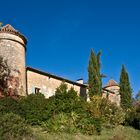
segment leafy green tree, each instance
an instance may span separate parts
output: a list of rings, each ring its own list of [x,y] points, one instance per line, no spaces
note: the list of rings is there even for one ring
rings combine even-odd
[[[57,88],[56,89],[55,95],[56,94],[66,94],[68,89],[67,84],[64,83],[66,82],[62,82],[60,86]]]
[[[123,109],[127,109],[131,107],[132,103],[132,91],[129,79],[129,76],[126,70],[124,64],[122,67],[120,78],[120,88],[121,102],[121,106]]]
[[[56,89],[55,96],[50,97],[47,102],[47,111],[49,112],[48,116],[51,115],[56,116],[54,115],[61,113],[59,112],[69,113],[75,110],[78,110],[76,109],[80,106],[79,105],[81,106],[80,102],[79,104],[80,100],[82,102],[80,98],[81,97],[76,96],[78,95],[76,91],[73,88],[69,89],[68,90],[67,84],[65,84],[64,82]]]
[[[101,66],[100,60],[101,52],[98,53],[96,57],[96,55],[92,49],[91,52],[89,61],[88,72],[88,76],[89,92],[90,98],[94,96],[95,95],[100,95],[101,97],[102,93],[102,81],[100,72]]]

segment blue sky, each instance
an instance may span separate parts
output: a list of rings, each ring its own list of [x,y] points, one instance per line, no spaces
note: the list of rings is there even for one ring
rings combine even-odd
[[[73,80],[80,78],[84,78],[86,82],[88,75],[87,71],[89,55],[91,48],[93,48],[97,54],[98,50],[102,50],[102,55],[101,59],[102,63],[102,73],[106,74],[107,78],[103,79],[104,84],[111,78],[115,79],[118,83],[122,63],[125,64],[130,76],[131,84],[135,95],[140,89],[140,7],[140,0],[120,0],[57,0],[26,0],[22,1],[18,0],[4,0],[0,2],[0,20],[5,24],[9,23],[13,25],[17,29],[18,29],[28,38],[27,53],[27,65],[36,68]]]

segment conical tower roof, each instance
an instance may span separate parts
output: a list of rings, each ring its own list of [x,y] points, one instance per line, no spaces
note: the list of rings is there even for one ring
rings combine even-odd
[[[23,39],[24,43],[27,44],[27,40],[24,35],[19,32],[18,30],[14,29],[14,27],[13,27],[9,24],[8,24],[4,26],[0,29],[0,33],[7,33],[12,34],[18,36]]]
[[[115,80],[111,79],[112,80],[109,80],[106,86],[105,85],[105,89],[107,87],[115,86],[119,86],[117,82]]]

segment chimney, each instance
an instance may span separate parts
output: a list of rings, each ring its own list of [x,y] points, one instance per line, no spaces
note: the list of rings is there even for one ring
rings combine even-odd
[[[75,82],[82,84],[84,84],[84,80],[83,79],[79,79]]]

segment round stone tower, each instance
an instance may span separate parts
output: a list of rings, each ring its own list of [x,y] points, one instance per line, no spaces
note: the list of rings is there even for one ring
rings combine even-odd
[[[9,82],[9,87],[14,94],[16,94],[15,93],[19,95],[24,96],[26,95],[26,66],[25,61],[26,45],[27,41],[25,37],[18,31],[14,29],[11,25],[8,24],[8,25],[1,27],[0,32],[0,57],[1,57],[8,62],[7,63],[11,70],[11,74]]]

